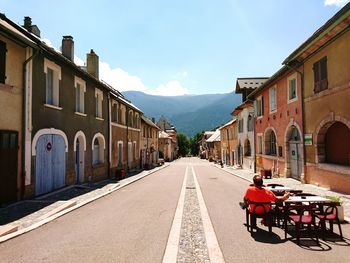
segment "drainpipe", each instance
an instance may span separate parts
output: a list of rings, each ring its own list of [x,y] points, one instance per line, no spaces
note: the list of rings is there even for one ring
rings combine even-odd
[[[26,94],[27,96],[26,89],[26,85],[27,79],[26,75],[27,71],[26,68],[28,63],[35,58],[38,54],[38,50],[34,50],[34,54],[24,61],[22,71],[22,86],[23,90],[22,99],[22,146],[21,159],[22,179],[21,184],[20,199],[24,199],[25,187],[25,179],[26,175],[25,166],[25,158],[26,148],[25,144],[26,136]]]
[[[126,155],[127,157],[126,172],[130,171],[129,170],[129,145],[128,147],[129,143],[129,114],[127,106],[126,108],[126,128],[127,126],[126,135],[126,144],[127,153]]]
[[[111,102],[110,93],[109,91],[107,95],[108,105],[108,113],[107,117],[108,129],[108,149],[107,153],[108,163],[108,178],[111,178],[111,174],[110,169],[111,169],[110,152],[112,147],[111,146],[111,137],[112,139],[111,132]]]

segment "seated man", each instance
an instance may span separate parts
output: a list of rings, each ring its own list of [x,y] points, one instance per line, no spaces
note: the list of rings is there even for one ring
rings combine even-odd
[[[261,176],[256,174],[253,178],[254,186],[249,187],[246,191],[244,198],[244,202],[248,207],[249,212],[254,212],[254,204],[249,204],[249,200],[251,202],[274,202],[283,201],[289,198],[290,193],[286,193],[281,197],[276,197],[274,193],[271,191],[263,187],[263,180]],[[264,213],[264,211],[263,207],[257,207],[256,211],[255,212],[256,214],[260,214]],[[270,209],[270,205],[266,204],[265,206],[265,210],[267,213]]]

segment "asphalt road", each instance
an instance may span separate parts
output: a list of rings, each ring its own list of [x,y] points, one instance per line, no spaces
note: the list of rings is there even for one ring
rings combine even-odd
[[[350,262],[350,224],[342,225],[346,242],[321,241],[321,247],[308,240],[302,242],[303,246],[298,246],[288,235],[288,240],[284,240],[284,233],[281,229],[273,228],[274,236],[269,236],[266,228],[262,226],[260,231],[252,236],[247,232],[244,225],[245,219],[245,212],[237,205],[249,183],[215,167],[206,161],[195,158],[183,158],[173,163],[168,167],[59,218],[33,231],[8,241],[0,244],[0,262],[143,262],[162,262],[163,257],[187,166],[192,165],[198,180],[218,242],[226,262],[298,262],[309,260],[317,262]]]

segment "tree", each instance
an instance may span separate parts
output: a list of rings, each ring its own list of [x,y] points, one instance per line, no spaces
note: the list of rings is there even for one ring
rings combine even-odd
[[[190,146],[191,154],[197,156],[199,153],[199,143],[202,138],[204,134],[204,131],[203,131],[201,132],[200,132],[194,135],[193,138],[190,139]]]
[[[188,137],[184,134],[182,133],[178,133],[177,136],[178,145],[179,149],[178,152],[180,156],[185,156],[190,153],[190,141]]]

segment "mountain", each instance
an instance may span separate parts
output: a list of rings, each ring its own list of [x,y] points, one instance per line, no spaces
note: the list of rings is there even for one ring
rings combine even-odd
[[[145,113],[146,116],[156,118],[157,120],[163,115],[176,127],[177,131],[181,132],[190,137],[203,130],[210,130],[224,123],[233,117],[230,114],[234,108],[241,103],[241,96],[233,93],[217,94],[194,95],[172,96],[173,97],[151,95],[136,91],[127,91],[122,94]]]

